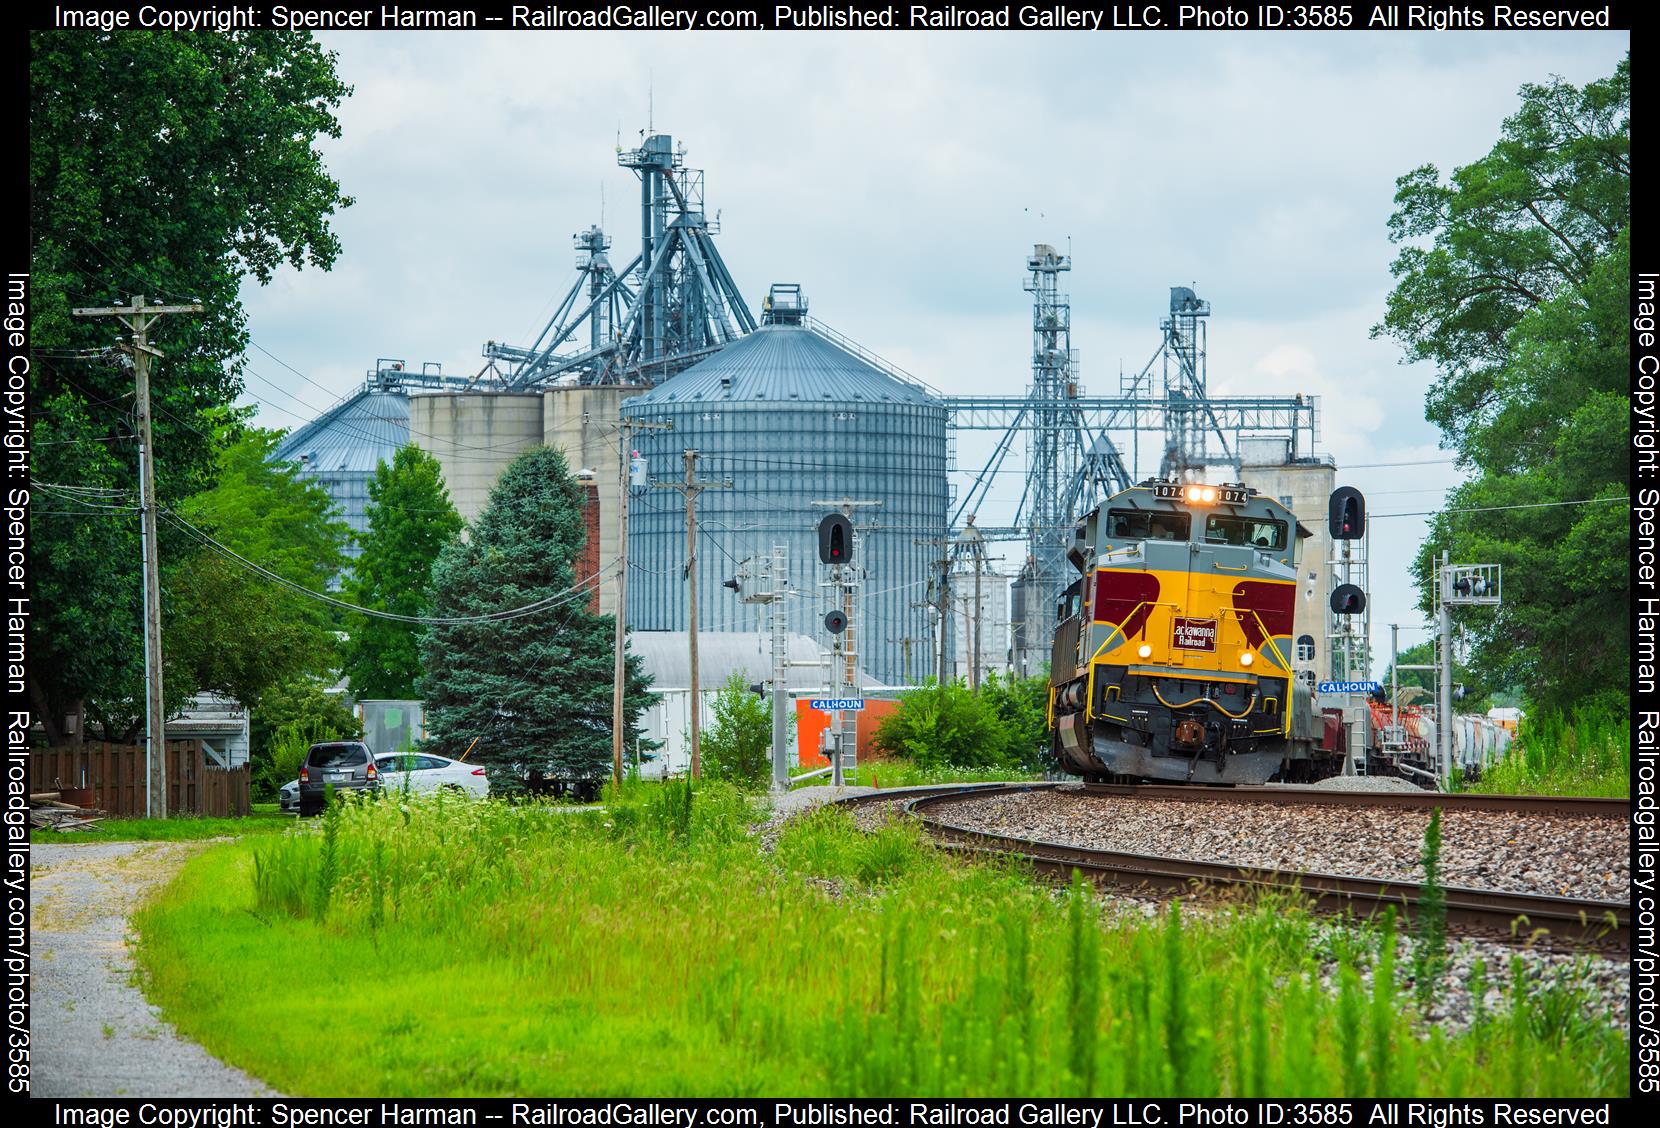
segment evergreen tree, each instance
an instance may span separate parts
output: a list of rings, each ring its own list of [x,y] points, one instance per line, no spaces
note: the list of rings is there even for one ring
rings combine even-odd
[[[480,616],[545,602],[547,608],[512,618],[430,625],[419,645],[423,673],[418,687],[426,705],[428,748],[456,757],[478,741],[469,758],[485,766],[495,794],[520,793],[530,772],[562,779],[600,779],[610,773],[614,619],[586,611],[591,587],[576,588],[575,565],[584,543],[582,494],[561,451],[544,447],[525,452],[504,471],[465,539],[453,540],[441,551],[432,571],[431,614],[435,619]],[[652,701],[636,655],[626,662],[625,722],[631,729]]]
[[[397,451],[390,465],[382,460],[368,486],[367,533],[362,540],[362,552],[354,566],[353,601],[361,606],[408,616],[421,616],[427,612],[432,566],[443,547],[456,537],[464,525],[448,495],[437,460],[411,443]],[[405,699],[414,697],[421,670],[416,624],[356,615],[347,622],[350,634],[344,667],[353,696],[359,699]]]

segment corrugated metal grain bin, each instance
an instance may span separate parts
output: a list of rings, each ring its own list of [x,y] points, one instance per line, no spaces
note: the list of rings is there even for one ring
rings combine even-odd
[[[770,308],[761,328],[641,396],[623,401],[623,416],[643,422],[672,422],[672,431],[638,431],[634,440],[652,480],[681,482],[684,449],[697,449],[699,478],[730,479],[733,488],[705,490],[698,499],[700,630],[757,630],[760,612],[721,586],[741,560],[787,544],[792,585],[804,595],[789,602],[789,631],[823,638],[821,618],[834,604],[819,585],[826,572],[817,562],[815,529],[826,508],[812,503],[826,498],[881,502],[855,511],[853,524],[862,532],[857,559],[864,570],[859,664],[882,683],[899,684],[933,673],[925,601],[946,520],[946,410],[928,391],[883,370],[808,324],[797,309]],[[634,492],[631,511],[629,625],[636,630],[684,630],[687,616],[684,501],[675,489],[650,488]]]

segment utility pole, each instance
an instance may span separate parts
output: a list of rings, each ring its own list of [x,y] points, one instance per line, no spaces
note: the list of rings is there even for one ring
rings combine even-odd
[[[1451,578],[1448,552],[1443,550],[1437,583],[1438,589],[1438,625],[1439,655],[1437,719],[1441,761],[1439,768],[1442,790],[1448,790],[1450,786],[1454,745],[1452,727],[1453,722],[1452,699],[1453,666],[1452,657],[1452,623],[1449,603]]]
[[[615,613],[613,715],[613,783],[620,786],[624,770],[624,711],[626,626],[625,621],[627,586],[629,571],[628,546],[631,474],[633,452],[629,441],[634,430],[668,430],[672,425],[667,422],[651,423],[624,418],[619,431],[619,574]]]
[[[940,627],[939,650],[939,683],[944,686],[954,673],[954,654],[950,654],[952,607],[949,547],[946,541],[942,539],[942,551],[940,560],[939,617]]]
[[[971,691],[977,694],[980,685],[983,620],[983,581],[984,541],[978,529],[973,526],[974,516],[970,515],[967,519],[964,531],[958,543],[967,544],[974,557],[975,578],[974,587],[974,609],[971,623],[972,637],[970,653],[971,657],[969,679]]]
[[[684,495],[686,507],[687,545],[686,577],[689,596],[689,630],[691,777],[694,781],[700,778],[700,715],[698,656],[698,623],[695,501],[699,493],[706,489],[731,489],[731,480],[716,481],[695,479],[695,465],[700,452],[687,448],[683,452],[684,480],[680,483],[654,483],[657,487],[676,489]]]
[[[148,343],[148,329],[159,317],[172,313],[201,313],[205,307],[198,303],[178,305],[148,305],[144,295],[136,295],[129,306],[81,307],[71,310],[76,317],[118,317],[133,333],[129,349],[134,361],[139,432],[142,585],[144,601],[144,643],[146,678],[146,813],[149,818],[166,818],[167,809],[159,581],[152,419],[149,389],[150,359],[165,355]]]

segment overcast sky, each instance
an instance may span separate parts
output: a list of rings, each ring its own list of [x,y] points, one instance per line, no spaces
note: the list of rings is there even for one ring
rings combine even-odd
[[[571,234],[604,217],[619,268],[638,248],[638,181],[614,160],[649,124],[685,145],[688,165],[707,170],[707,210],[722,213],[717,245],[753,309],[774,281],[801,282],[815,316],[949,394],[1020,392],[1030,381],[1030,298],[1021,288],[1032,243],[1071,244],[1074,333],[1087,392],[1116,394],[1120,367],[1139,369],[1157,348],[1171,284],[1191,285],[1211,303],[1209,385],[1215,395],[1312,393],[1321,397],[1320,449],[1338,458],[1339,482],[1362,487],[1375,515],[1433,508],[1457,474],[1422,411],[1431,369],[1401,365],[1393,342],[1369,339],[1391,285],[1386,227],[1397,176],[1427,161],[1446,171],[1488,151],[1522,84],[1556,74],[1577,85],[1609,74],[1629,47],[1629,33],[1246,33],[751,33],[348,33],[321,36],[354,94],[339,110],[343,136],[322,146],[329,169],[356,203],[333,221],[343,251],[332,273],[288,271],[244,293],[253,340],[308,379],[251,350],[247,386],[263,426],[293,427],[352,390],[379,356],[441,362],[446,373],[476,373],[485,339],[529,344],[575,276]],[[1425,530],[1421,516],[1378,520],[1371,543],[1374,642],[1387,663],[1388,623],[1420,624],[1406,568]],[[1006,523],[1021,492],[1019,475],[1002,475],[981,523]],[[959,464],[975,470],[979,447],[965,435]]]

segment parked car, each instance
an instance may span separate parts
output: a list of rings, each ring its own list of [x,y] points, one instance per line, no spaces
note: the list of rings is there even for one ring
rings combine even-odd
[[[483,767],[428,753],[398,753],[377,756],[376,763],[383,791],[396,792],[406,787],[414,793],[434,791],[442,788],[461,792],[477,798],[487,797],[490,789],[487,775]]]
[[[337,793],[352,790],[378,791],[381,785],[378,768],[367,745],[360,741],[338,741],[312,744],[300,770],[299,779],[300,815],[309,816],[319,813],[324,806],[327,787],[332,786]]]
[[[280,806],[282,813],[289,814],[297,813],[300,807],[299,780],[295,779],[279,789]]]

